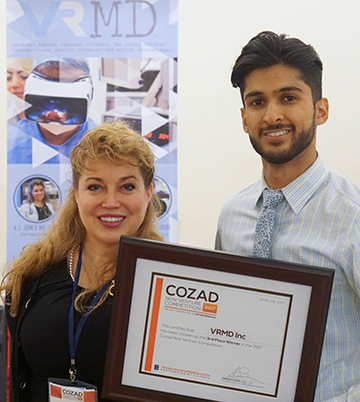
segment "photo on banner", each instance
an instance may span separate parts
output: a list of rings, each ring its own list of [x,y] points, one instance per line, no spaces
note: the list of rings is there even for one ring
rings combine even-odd
[[[50,0],[44,4],[36,0],[7,0],[7,177],[8,181],[7,210],[7,258],[9,262],[17,257],[23,247],[33,242],[50,226],[67,194],[69,183],[69,158],[71,150],[87,132],[101,123],[121,119],[128,123],[138,133],[148,140],[157,159],[154,186],[162,207],[159,222],[160,231],[167,241],[178,242],[177,203],[177,66],[178,0],[132,0],[124,2],[78,0],[70,2]]]

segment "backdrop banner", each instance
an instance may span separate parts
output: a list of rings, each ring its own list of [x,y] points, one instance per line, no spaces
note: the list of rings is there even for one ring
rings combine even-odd
[[[69,1],[7,0],[7,119],[8,123],[7,166],[7,260],[14,260],[25,245],[34,242],[50,225],[67,194],[69,186],[69,158],[72,147],[77,144],[85,133],[102,122],[123,119],[150,143],[156,157],[156,175],[154,186],[162,205],[162,212],[159,223],[160,231],[168,242],[177,242],[177,68],[178,0],[152,0],[100,1],[83,0]],[[33,204],[37,197],[43,199],[44,207],[39,209]]]

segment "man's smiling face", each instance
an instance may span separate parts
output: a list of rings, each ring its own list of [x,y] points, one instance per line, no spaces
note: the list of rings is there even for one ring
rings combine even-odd
[[[254,70],[246,79],[246,86],[243,94],[245,107],[241,109],[244,129],[248,134],[253,147],[266,162],[273,164],[282,164],[292,160],[304,152],[315,152],[315,139],[317,120],[317,106],[320,101],[314,106],[311,88],[300,78],[299,71],[294,68],[282,65],[275,65],[267,68]]]

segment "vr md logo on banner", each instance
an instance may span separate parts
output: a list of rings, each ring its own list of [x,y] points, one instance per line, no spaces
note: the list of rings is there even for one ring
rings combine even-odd
[[[160,52],[167,57],[177,57],[177,1],[159,0],[155,1],[151,0],[95,1],[86,0],[68,1],[51,1],[43,2],[36,0],[7,0],[8,18],[7,28],[8,32],[7,49],[8,57],[32,57],[36,54],[43,54],[44,51],[64,56],[83,57],[119,57],[118,51],[122,50],[127,53],[125,57],[144,57],[143,51],[144,47],[151,47],[154,52]],[[151,55],[156,58],[155,53]]]
[[[84,31],[81,25],[84,21],[85,12],[87,11],[79,1],[61,1],[51,2],[47,9],[42,6],[44,17],[43,21],[39,23],[34,12],[34,8],[27,2],[19,1],[19,5],[26,16],[28,23],[36,37],[45,37],[48,33],[51,26],[58,18],[62,19],[71,31],[77,37],[102,37],[101,32],[107,30],[111,30],[111,36],[116,37],[145,37],[150,35],[156,26],[157,16],[156,10],[154,6],[151,2],[144,0],[127,0],[123,1],[92,1],[88,10],[93,16],[93,31],[89,34]],[[131,21],[130,30],[123,34],[119,23],[124,17]],[[147,18],[141,18],[143,15],[142,11],[148,7],[149,11],[145,11]]]
[[[71,151],[86,133],[100,124],[121,119],[148,141],[156,157],[156,177],[154,181],[154,192],[160,200],[159,231],[166,240],[174,243],[178,241],[177,186],[177,75],[178,0],[94,0],[49,0],[44,2],[37,0],[6,0],[7,79],[7,257],[9,261],[15,259],[26,245],[37,240],[44,230],[44,220],[50,225],[70,189],[68,177]],[[31,177],[45,179],[41,185],[49,199],[43,198],[47,210],[39,215],[35,207],[30,184],[27,179]]]

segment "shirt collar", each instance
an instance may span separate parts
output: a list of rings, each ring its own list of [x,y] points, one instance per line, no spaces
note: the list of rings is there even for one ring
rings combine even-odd
[[[326,179],[328,175],[328,170],[319,154],[316,160],[302,175],[298,177],[282,189],[285,198],[296,215],[300,213],[302,209],[320,186]],[[263,175],[258,184],[256,192],[257,195],[254,207],[255,209],[262,195],[262,193],[265,188],[269,188]]]

